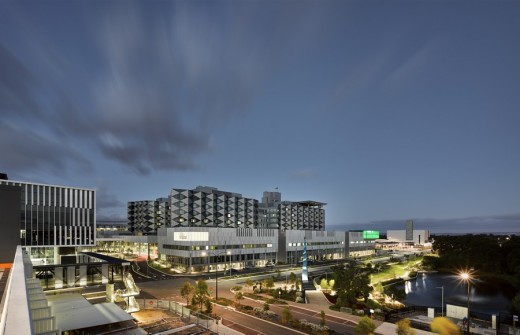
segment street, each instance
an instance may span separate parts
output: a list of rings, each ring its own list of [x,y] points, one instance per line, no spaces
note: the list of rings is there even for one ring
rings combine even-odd
[[[322,310],[326,313],[325,320],[328,327],[334,330],[334,334],[349,335],[354,333],[356,322],[348,319],[349,315],[329,310],[328,303],[300,304],[290,302],[286,305],[270,305],[270,309],[280,315],[285,307],[289,308],[294,318],[303,319],[316,324],[320,324]],[[232,308],[227,308],[214,304],[214,312],[223,318],[221,323],[247,335],[260,334],[277,334],[288,335],[303,334],[299,331],[273,322],[267,321],[247,314],[236,311]],[[146,278],[140,278],[139,283],[142,298],[149,298],[168,299],[183,303],[187,303],[179,294],[183,284],[188,281],[194,284],[197,278],[176,276],[172,279],[166,279],[158,273],[146,282]],[[234,294],[230,289],[238,285],[243,286],[243,292],[253,291],[244,287],[245,277],[237,278],[218,278],[218,295],[234,301]],[[241,303],[254,307],[263,307],[264,302],[246,298]],[[254,282],[277,274],[273,272],[268,274],[254,275],[250,277]],[[211,293],[215,294],[216,283],[214,276],[207,281]],[[293,272],[299,274],[295,269],[289,269],[286,274]],[[313,271],[322,271],[325,269],[317,268]],[[281,272],[281,277],[285,276],[286,272]],[[151,270],[156,271],[150,268],[149,275]]]

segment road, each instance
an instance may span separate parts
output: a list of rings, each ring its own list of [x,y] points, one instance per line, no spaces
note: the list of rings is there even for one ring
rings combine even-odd
[[[334,330],[334,334],[343,335],[355,334],[354,329],[356,322],[347,319],[345,314],[328,310],[328,305],[319,305],[290,303],[286,305],[270,305],[270,309],[280,315],[284,308],[288,307],[295,319],[305,319],[310,322],[319,324],[321,319],[320,313],[322,309],[327,314],[325,318],[327,326]],[[285,327],[279,324],[270,322],[227,308],[215,305],[215,312],[223,318],[223,324],[240,331],[247,335],[266,334],[296,335],[302,333],[294,329]],[[141,290],[140,297],[169,299],[183,303],[187,302],[180,296],[180,290],[184,282],[188,281],[194,284],[197,278],[177,275],[173,276],[163,275],[150,268],[147,274],[152,278],[140,277],[138,285]],[[234,295],[231,291],[232,287],[239,285],[243,286],[246,278],[220,278],[218,280],[218,296],[234,300]],[[255,307],[263,307],[264,302],[245,298],[242,303]],[[261,280],[278,274],[274,271],[268,274],[254,275],[250,277],[253,281]],[[216,285],[214,276],[207,282],[214,295]],[[294,268],[281,272],[282,277],[291,272],[299,273]],[[310,272],[329,270],[330,266],[315,268]]]

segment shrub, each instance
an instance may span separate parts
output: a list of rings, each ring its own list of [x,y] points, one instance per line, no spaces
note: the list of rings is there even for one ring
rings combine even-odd
[[[458,327],[449,319],[445,317],[437,317],[435,318],[434,318],[430,325],[432,332],[434,332],[443,335],[459,335],[460,331]]]
[[[364,335],[373,334],[376,328],[376,326],[372,319],[366,316],[363,316],[359,321],[355,328],[356,333],[360,335]]]
[[[366,306],[371,309],[381,309],[382,307],[377,301],[370,299],[366,302]]]
[[[397,327],[396,330],[397,335],[415,335],[416,333],[415,329],[413,329],[410,325],[410,320],[406,318],[402,319],[395,323]]]

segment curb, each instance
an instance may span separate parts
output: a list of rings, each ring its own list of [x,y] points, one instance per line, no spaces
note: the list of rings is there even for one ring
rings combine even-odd
[[[247,316],[254,318],[258,320],[272,324],[286,329],[289,330],[305,335],[310,335],[307,333],[305,333],[295,329],[287,327],[278,323],[277,323],[254,316],[237,310],[234,310],[234,312]],[[223,308],[227,309],[227,306],[224,306],[217,303],[213,303],[213,304],[218,305]],[[257,300],[251,299],[252,300],[256,301]],[[251,298],[246,298],[249,299]]]

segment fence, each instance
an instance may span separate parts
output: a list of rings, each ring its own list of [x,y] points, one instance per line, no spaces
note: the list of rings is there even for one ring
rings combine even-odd
[[[195,313],[181,304],[172,300],[152,299],[136,299],[141,309],[159,309],[168,310],[180,316],[183,321],[199,325],[206,329],[218,334],[227,335],[242,335],[244,334],[223,325],[219,321],[200,313]]]
[[[512,315],[508,313],[497,313],[496,318],[496,324],[497,328],[496,330],[492,329],[492,314],[473,311],[470,311],[470,317],[472,326],[471,331],[473,332],[482,334],[491,332],[502,335],[520,335],[520,330],[511,326],[512,324]],[[427,315],[428,306],[409,306],[396,311],[385,314],[385,321],[387,322],[394,323],[403,318],[407,318],[411,319],[411,325],[415,328],[429,331],[429,323],[417,322],[413,320],[414,316],[421,315]],[[441,316],[442,311],[439,307],[435,307],[435,316]]]

